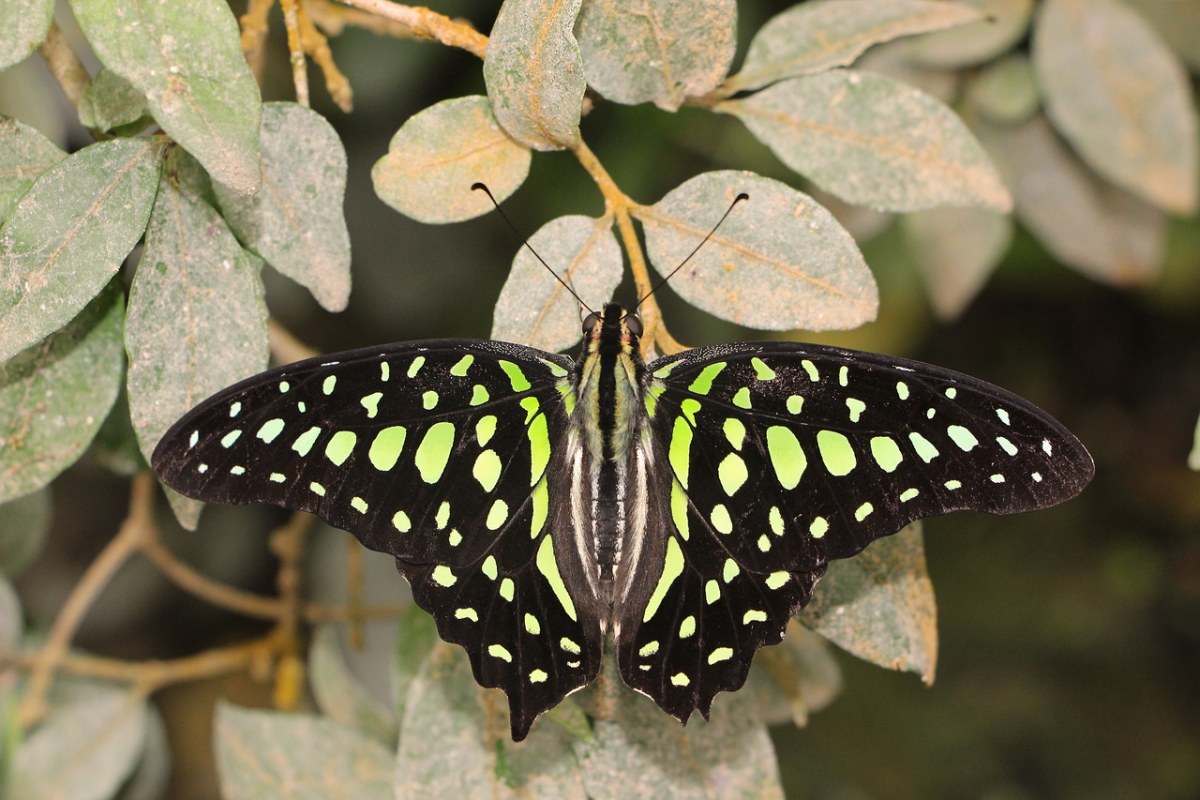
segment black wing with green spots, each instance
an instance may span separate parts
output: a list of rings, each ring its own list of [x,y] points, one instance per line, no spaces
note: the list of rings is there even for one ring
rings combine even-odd
[[[1076,438],[1048,414],[1005,390],[964,375],[922,363],[830,347],[769,343],[724,345],[693,350],[656,361],[648,367],[645,395],[655,463],[660,464],[656,526],[666,534],[662,569],[648,563],[639,584],[641,614],[631,612],[621,634],[619,657],[624,680],[683,721],[697,707],[706,715],[715,693],[741,687],[756,649],[779,641],[790,616],[806,603],[828,560],[853,556],[877,538],[892,534],[913,520],[961,509],[1007,513],[1043,508],[1076,496],[1092,477],[1092,459]]]

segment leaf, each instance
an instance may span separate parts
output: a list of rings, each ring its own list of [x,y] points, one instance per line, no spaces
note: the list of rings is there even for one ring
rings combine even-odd
[[[392,672],[392,691],[395,710],[394,716],[399,724],[404,720],[410,685],[425,663],[435,645],[440,641],[435,623],[430,615],[414,605],[410,605],[405,608],[398,621],[395,654]]]
[[[11,653],[18,648],[22,640],[24,627],[21,607],[19,599],[11,584],[5,575],[0,574],[0,652]]]
[[[515,256],[512,269],[498,299],[490,338],[524,344],[554,352],[565,350],[580,340],[581,329],[580,304],[526,247],[522,247]],[[623,264],[621,250],[613,233],[611,217],[594,218],[573,214],[552,220],[529,238],[529,245],[543,257],[589,306],[596,307],[609,300],[623,277]]]
[[[1200,69],[1200,5],[1176,0],[1126,0],[1130,5],[1153,26],[1187,65],[1194,71]]]
[[[791,619],[784,639],[778,646],[764,647],[756,656],[743,691],[753,699],[757,707],[759,719],[766,725],[792,724],[798,727],[806,725],[810,712],[819,711],[829,705],[842,689],[841,671],[825,639]]]
[[[71,7],[89,43],[102,63],[144,94],[153,117],[170,136],[196,157],[214,178],[235,191],[248,194],[256,191],[260,183],[258,141],[261,107],[258,86],[241,50],[238,25],[225,0],[192,0],[186,3],[129,3],[122,0],[71,0]]]
[[[582,102],[586,87],[581,54],[572,30],[583,0],[508,0],[501,7],[493,26],[484,63],[484,77],[493,111],[501,126],[518,142],[537,150],[551,150],[571,148],[578,144]]]
[[[705,95],[717,86],[726,74],[734,54],[737,9],[734,0],[692,0],[688,2],[629,2],[621,0],[594,0],[584,4],[576,29],[587,84],[609,100],[626,104],[652,102],[667,111],[676,111],[687,98]]]
[[[50,527],[52,512],[50,493],[48,489],[43,489],[6,502],[0,506],[0,574],[15,578],[40,554]]]
[[[132,422],[146,461],[166,429],[185,412],[219,389],[264,369],[268,359],[265,306],[258,259],[242,249],[217,212],[176,181],[176,170],[184,168],[174,157],[165,169],[146,235],[146,244],[131,287],[125,341],[130,363],[127,385]],[[168,493],[184,527],[194,528],[200,504]]]
[[[918,673],[926,684],[933,683],[937,654],[936,605],[926,568],[920,522],[910,525],[895,535],[878,540],[855,558],[831,562],[827,574],[818,585],[811,602],[798,616],[800,622],[856,656],[884,667]]]
[[[67,324],[109,281],[143,233],[155,194],[162,144],[143,139],[100,142],[68,156],[41,175],[20,200],[12,214],[0,229],[0,363]]]
[[[80,122],[86,127],[99,131],[112,131],[146,119],[147,109],[145,96],[125,79],[111,70],[102,67],[90,84],[85,88],[79,107]]]
[[[245,709],[223,702],[218,705],[214,733],[216,757],[222,796],[227,799],[282,797],[319,800],[342,798],[390,800],[393,796],[391,783],[392,755],[383,745],[354,729],[332,720],[305,714],[289,714]]]
[[[769,20],[752,39],[742,70],[725,84],[731,92],[763,87],[780,80],[818,73],[851,64],[871,46],[900,37],[963,25],[980,19],[979,13],[964,5],[926,0],[890,0],[886,4],[874,0],[826,0],[796,5]]]
[[[130,477],[140,471],[147,469],[148,465],[140,450],[130,416],[128,396],[123,386],[108,416],[98,431],[86,456],[90,461],[115,474]]]
[[[736,206],[714,234],[671,280],[671,287],[688,302],[724,319],[754,328],[780,330],[799,328],[819,330],[852,328],[874,318],[878,304],[876,284],[852,238],[823,207],[808,196],[780,182],[748,172],[722,171],[700,174],[673,190],[654,206],[637,208],[634,213],[643,225],[649,258],[661,275],[671,272],[700,244],[740,192],[748,193],[749,200]]]
[[[1058,259],[1089,276],[1119,286],[1145,284],[1157,277],[1164,247],[1165,221],[1162,213],[1148,203],[1097,179],[1056,137],[1044,118],[1038,116],[1018,128],[980,129],[1009,175],[1016,199],[1016,213],[1022,224]]]
[[[0,118],[0,222],[6,220],[12,213],[18,201],[40,175],[66,157],[65,153],[35,129],[16,120],[8,118]]]
[[[114,281],[66,327],[0,366],[0,503],[41,489],[82,455],[116,400],[121,380],[121,332],[124,304],[119,282]]]
[[[351,672],[344,659],[338,639],[336,625],[322,623],[314,632],[310,647],[308,663],[311,685],[318,704],[323,713],[331,719],[360,731],[390,748],[395,746],[397,734],[397,723],[390,710],[373,698]]]
[[[45,798],[67,798],[71,800],[106,800],[112,796],[134,769],[145,743],[147,710],[144,698],[128,690],[93,685],[87,693],[75,692],[69,700],[52,705],[50,714],[18,749],[13,760],[12,787],[14,797]]]
[[[531,156],[529,149],[510,138],[496,121],[486,96],[471,96],[442,101],[414,115],[399,129],[390,142],[388,153],[377,161],[371,171],[376,194],[395,210],[418,221],[435,224],[467,220],[492,211],[493,205],[484,193],[470,190],[475,182],[484,182],[500,203],[518,189],[528,175]]]
[[[613,658],[606,659],[599,681],[587,692],[604,696],[595,702],[607,711],[595,723],[592,737],[573,743],[588,797],[592,800],[631,800],[635,798],[669,798],[675,799],[724,797],[783,798],[775,752],[765,726],[758,721],[750,695],[738,692],[719,695],[707,722],[697,715],[684,727],[656,707],[650,700],[628,689],[617,675]]]
[[[1008,212],[1012,200],[978,142],[953,111],[935,98],[887,77],[866,72],[837,70],[778,83],[743,100],[724,101],[715,109],[735,115],[788,166],[848,202],[891,211],[914,211],[944,205],[974,205]]]
[[[1194,434],[1193,447],[1188,458],[1188,465],[1191,470],[1200,472],[1200,418],[1198,418]]]
[[[172,761],[165,723],[161,714],[154,705],[150,704],[146,709],[145,721],[146,725],[144,749],[136,767],[113,800],[157,800],[166,796],[166,791],[170,782]]]
[[[294,103],[264,103],[260,136],[262,187],[253,197],[234,191],[218,183],[214,188],[226,220],[244,244],[282,273],[306,287],[326,310],[344,311],[350,292],[350,243],[343,210],[347,171],[346,154],[336,132],[323,116]]]
[[[1028,29],[1034,0],[958,0],[961,4],[975,7],[979,13],[978,21],[953,30],[928,34],[909,43],[908,53],[915,63],[931,68],[960,69],[983,64],[1008,51],[1024,37]]]
[[[460,647],[438,642],[410,684],[395,767],[395,797],[404,798],[489,796],[494,798],[537,797],[564,797],[584,799],[582,785],[566,732],[560,727],[543,721],[536,723],[524,743],[512,743],[508,737],[509,729],[503,694],[497,690],[479,688],[473,678],[469,661]]]
[[[1137,13],[1113,0],[1047,0],[1040,8],[1033,44],[1033,62],[1051,121],[1088,164],[1104,177],[1169,212],[1190,215],[1197,207],[1197,144],[1196,113],[1185,70],[1163,41]]]
[[[0,71],[23,60],[33,53],[46,37],[52,20],[55,4],[54,0],[5,0],[0,6],[0,31],[4,32],[0,39]]]
[[[961,313],[982,288],[988,277],[1006,252],[1012,236],[1012,224],[1007,216],[983,209],[938,209],[905,215],[900,220],[909,248],[924,279],[935,312],[943,319],[953,319]]]
[[[966,94],[968,104],[986,119],[1000,125],[1017,125],[1026,121],[1039,110],[1041,99],[1032,66],[1024,55],[1012,55],[983,68],[967,83]]]

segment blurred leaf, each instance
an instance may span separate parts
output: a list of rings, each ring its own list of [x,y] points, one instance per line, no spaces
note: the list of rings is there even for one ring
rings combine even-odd
[[[909,52],[913,60],[928,67],[948,69],[960,69],[982,64],[996,58],[1020,42],[1027,32],[1034,0],[958,0],[961,4],[975,7],[979,13],[978,21],[949,31],[933,33],[912,41]]]
[[[894,0],[884,3],[873,0],[825,0],[796,5],[768,21],[753,38],[741,71],[725,84],[731,90],[744,90],[762,87],[780,80],[812,74],[851,64],[871,46],[904,36],[958,26],[981,19],[976,11],[963,5],[927,0]]]
[[[1197,142],[1196,113],[1187,76],[1181,64],[1153,29],[1135,12],[1113,0],[1046,0],[1039,12],[1033,47],[1033,60],[1050,119],[1081,156],[1099,174],[1169,212],[1190,215],[1197,207]]]
[[[837,222],[845,228],[859,244],[865,242],[885,231],[897,215],[847,203],[834,195],[828,193],[815,186],[808,186],[809,194],[819,204],[827,209],[834,217]]]
[[[438,642],[410,684],[395,768],[396,796],[405,798],[490,796],[494,798],[535,797],[584,798],[581,779],[570,745],[570,737],[562,727],[542,721],[535,723],[527,739],[521,743],[510,742],[505,696],[496,689],[482,689],[475,683],[468,658],[460,647]]]
[[[78,109],[80,123],[89,128],[99,131],[111,131],[144,119],[147,112],[146,98],[138,89],[112,70],[101,68],[91,83],[86,87]]]
[[[0,573],[12,577],[18,576],[41,552],[52,521],[51,495],[48,487],[9,501],[0,506]]]
[[[323,116],[294,103],[268,103],[263,106],[262,128],[260,133],[262,189],[251,197],[218,184],[214,187],[225,219],[241,240],[277,270],[309,289],[317,301],[328,311],[344,311],[350,293],[350,243],[343,210],[347,169],[346,154],[336,132]]]
[[[23,635],[24,625],[20,601],[14,589],[5,574],[0,574],[0,652],[13,653],[20,645]]]
[[[1165,233],[1165,220],[1162,213],[1148,203],[1097,179],[1060,141],[1040,115],[1019,128],[979,129],[1004,169],[1010,173],[1009,183],[1015,193],[1017,217],[1057,259],[1096,279],[1117,285],[1136,285],[1151,282],[1159,272]]]
[[[171,137],[197,158],[214,178],[235,191],[248,194],[256,191],[260,183],[258,141],[261,107],[258,86],[241,50],[238,24],[225,0],[191,0],[186,3],[129,3],[122,0],[71,0],[70,5],[91,47],[104,65],[142,92],[156,121]]]
[[[1025,122],[1037,112],[1041,102],[1035,76],[1029,60],[1023,55],[1012,55],[987,66],[978,72],[967,85],[966,96],[968,104],[991,122],[1002,125],[1016,125]]]
[[[735,0],[683,0],[631,3],[620,0],[593,0],[584,5],[576,27],[587,84],[609,100],[626,104],[651,102],[668,111],[677,110],[686,98],[705,95],[717,86],[726,74],[734,54],[737,10]]]
[[[946,205],[973,205],[1008,211],[1012,201],[978,142],[954,112],[938,100],[903,83],[868,72],[837,70],[781,82],[742,100],[724,101],[715,109],[735,115],[788,166],[844,200],[882,210],[911,211]]]
[[[1149,22],[1193,71],[1200,70],[1200,4],[1178,0],[1125,0],[1131,5]]]
[[[927,94],[950,106],[957,102],[960,86],[964,73],[923,67],[914,62],[908,54],[910,48],[908,41],[896,41],[871,48],[855,65],[855,71],[875,73],[889,77]]]
[[[800,622],[854,655],[883,667],[917,673],[927,685],[933,683],[937,657],[936,607],[932,585],[927,574],[920,522],[908,526],[895,535],[878,540],[854,558],[830,562],[827,574],[818,585],[811,602],[797,615]]]
[[[580,304],[530,252],[528,247],[522,247],[515,256],[512,269],[498,299],[490,338],[525,344],[552,352],[567,349],[581,339]],[[589,306],[596,308],[611,298],[623,275],[622,253],[613,232],[611,216],[598,219],[579,215],[555,218],[538,230],[529,240],[529,245],[568,282]]]
[[[66,325],[109,281],[143,233],[154,197],[163,145],[146,139],[99,142],[71,155],[42,174],[20,200],[12,214],[0,229],[0,363]]]
[[[336,625],[323,623],[314,631],[309,652],[309,676],[314,694],[321,711],[329,718],[360,731],[390,748],[395,746],[397,734],[397,723],[390,710],[371,696],[351,672],[345,661],[338,638]]]
[[[752,698],[757,706],[759,719],[766,725],[792,724],[798,727],[806,726],[809,714],[827,707],[840,692],[842,687],[841,671],[825,639],[791,619],[784,639],[779,645],[762,648],[756,656],[743,691]]]
[[[1193,447],[1189,455],[1188,462],[1188,467],[1195,471],[1200,471],[1200,418],[1198,418],[1194,434]]]
[[[943,319],[952,319],[958,316],[981,290],[987,279],[1007,250],[1012,234],[1012,224],[1007,216],[983,209],[951,209],[933,210],[904,215],[901,224],[910,250],[924,279],[934,311]]]
[[[396,643],[392,674],[392,690],[395,712],[394,716],[399,725],[404,719],[410,685],[439,641],[436,625],[432,617],[422,609],[414,605],[408,605],[398,620]]]
[[[495,120],[486,96],[467,96],[443,101],[427,108],[408,119],[390,141],[388,153],[377,161],[371,171],[376,194],[392,208],[418,221],[435,224],[466,220],[492,211],[494,207],[485,194],[470,188],[476,182],[484,182],[500,203],[518,189],[528,175],[531,156],[529,149],[510,138]]]
[[[83,454],[116,400],[122,376],[121,334],[124,305],[120,284],[114,281],[63,329],[0,366],[0,503],[42,488]]]
[[[14,119],[0,117],[0,223],[10,216],[21,197],[41,174],[66,157],[65,153],[35,129]]]
[[[0,5],[0,31],[4,32],[0,39],[0,71],[21,61],[33,53],[46,37],[52,20],[55,4],[54,0],[5,0]]]
[[[66,800],[106,800],[113,796],[133,770],[145,746],[147,709],[144,698],[126,689],[96,686],[66,702],[53,704],[49,715],[18,749],[13,760],[11,779],[14,797],[26,798],[62,798]]]
[[[217,707],[214,740],[222,797],[231,800],[283,797],[320,799],[341,798],[390,800],[393,796],[391,781],[392,755],[383,745],[354,729],[322,717],[245,709],[222,702]]]
[[[876,284],[852,238],[823,207],[804,194],[780,182],[745,171],[719,171],[698,175],[670,192],[654,206],[637,208],[634,213],[643,225],[649,258],[660,274],[667,274],[697,247],[729,207],[738,193],[747,193],[750,200],[738,205],[715,233],[671,280],[671,287],[688,302],[719,317],[754,328],[780,330],[800,328],[820,330],[852,328],[874,318],[878,303]]]
[[[176,156],[165,168],[146,234],[146,244],[131,287],[125,341],[130,363],[127,385],[131,416],[141,449],[147,461],[165,430],[188,410],[219,389],[266,368],[269,355],[260,261],[242,249],[217,212],[176,181]],[[200,507],[199,503],[168,493],[182,525],[193,529]]]
[[[497,120],[514,139],[536,150],[557,150],[575,146],[579,140],[581,105],[586,87],[581,55],[572,30],[583,0],[508,0],[501,7],[490,34],[484,66],[484,75],[489,99]]]
[[[162,715],[153,704],[148,704],[145,719],[146,725],[145,744],[141,757],[133,773],[115,796],[114,800],[158,800],[166,796],[166,792],[171,776],[172,759],[165,724]]]
[[[605,659],[600,679],[586,692],[602,696],[593,702],[606,711],[595,723],[592,738],[573,743],[589,800],[631,800],[635,798],[704,798],[724,797],[783,798],[776,757],[766,726],[758,721],[753,700],[748,694],[737,692],[720,695],[714,703],[709,721],[695,714],[686,727],[660,710],[653,702],[625,686],[617,674],[614,658]]]
[[[89,460],[116,474],[130,476],[147,468],[148,465],[140,450],[130,416],[128,394],[123,385],[112,409],[97,433],[87,454]]]

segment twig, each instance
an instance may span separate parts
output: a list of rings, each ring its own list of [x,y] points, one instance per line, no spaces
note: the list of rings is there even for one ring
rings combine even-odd
[[[417,37],[435,40],[445,45],[465,50],[482,59],[486,51],[487,38],[466,23],[455,20],[426,8],[403,5],[389,0],[340,0],[345,5],[363,10],[404,25]]]
[[[350,113],[353,109],[353,92],[348,80],[335,63],[326,38],[314,25],[309,13],[309,2],[302,2],[298,8],[297,19],[301,43],[305,53],[309,54],[322,72],[327,90],[334,101],[343,112]]]
[[[276,707],[283,709],[295,708],[301,697],[304,672],[299,635],[303,609],[301,564],[305,553],[308,532],[314,518],[305,512],[295,512],[287,523],[272,533],[270,540],[270,550],[281,560],[276,582],[283,608],[276,629],[280,639],[280,659],[276,677],[274,697]]]
[[[142,552],[164,575],[182,589],[215,606],[250,617],[277,621],[283,614],[284,606],[281,600],[262,596],[234,588],[212,580],[177,558],[156,536],[142,546]]]
[[[246,59],[254,75],[261,80],[265,57],[265,44],[269,29],[268,22],[268,14],[276,0],[249,0],[246,11],[239,19],[241,30],[241,46]]]
[[[78,108],[85,92],[91,81],[90,76],[72,49],[56,23],[52,22],[46,39],[37,50],[46,63],[52,75],[59,84],[73,107]]]
[[[298,0],[279,0],[283,14],[293,81],[295,89],[297,103],[307,108],[310,104],[309,89],[307,75],[307,63],[304,52],[298,18],[299,11]]]

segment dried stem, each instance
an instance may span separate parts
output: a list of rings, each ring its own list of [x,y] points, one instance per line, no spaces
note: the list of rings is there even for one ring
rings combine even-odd
[[[353,109],[353,92],[348,80],[335,63],[326,38],[314,25],[309,12],[309,3],[302,1],[297,12],[298,29],[304,52],[310,55],[322,72],[327,90],[334,101],[343,112],[350,113]]]
[[[194,568],[178,559],[159,539],[153,538],[142,547],[143,554],[169,579],[182,589],[215,606],[250,617],[277,621],[282,615],[285,608],[279,599],[265,597],[218,583],[197,572]]]
[[[90,76],[72,49],[56,23],[52,22],[46,39],[37,50],[46,63],[52,75],[59,84],[73,107],[78,108],[85,92],[91,81]]]
[[[247,62],[255,76],[260,80],[265,60],[265,45],[269,30],[268,15],[276,0],[249,0],[246,11],[239,19],[241,30],[241,46]]]
[[[279,0],[283,14],[293,81],[297,103],[307,108],[310,104],[309,90],[307,74],[307,63],[304,52],[298,17],[299,13],[298,0]]]
[[[486,51],[487,37],[477,31],[465,22],[457,21],[426,8],[404,5],[386,0],[341,0],[344,4],[376,15],[404,26],[416,37],[435,40],[447,46],[465,50],[482,59]]]

